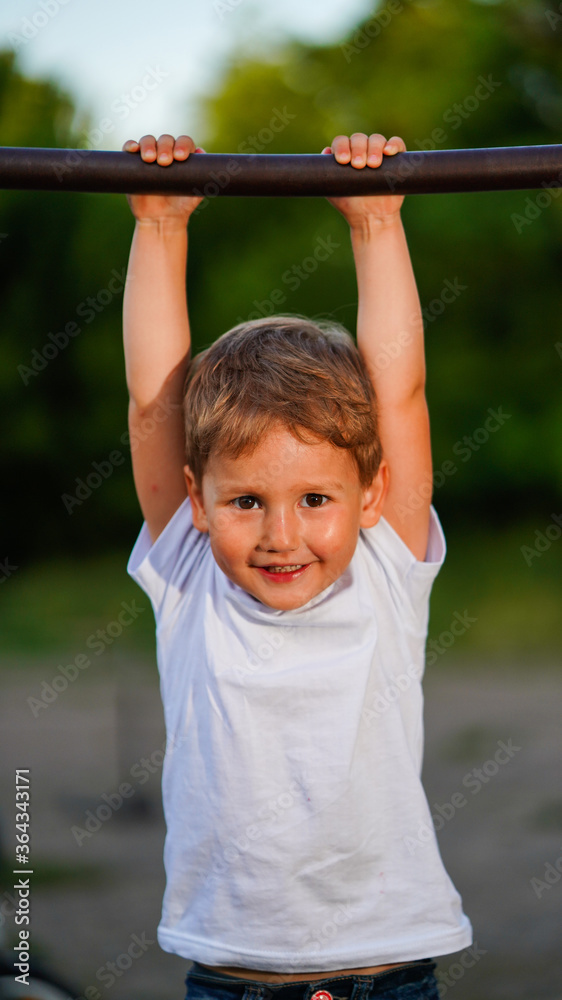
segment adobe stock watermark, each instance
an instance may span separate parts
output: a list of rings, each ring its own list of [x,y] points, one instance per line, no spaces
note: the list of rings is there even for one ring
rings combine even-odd
[[[422,323],[432,323],[438,317],[444,313],[448,305],[453,304],[463,292],[467,290],[469,286],[461,284],[457,276],[453,280],[445,279],[438,296],[429,301],[427,305],[421,307]],[[370,361],[370,365],[378,372],[386,370],[392,362],[401,356],[405,348],[412,344],[413,336],[411,332],[403,330],[390,341],[381,341],[376,354]],[[415,326],[419,320],[418,312],[411,314],[410,321],[411,325]]]
[[[272,116],[268,123],[260,129],[256,135],[249,135],[237,146],[237,152],[241,154],[250,154],[263,152],[268,145],[272,142],[276,134],[282,133],[289,124],[297,118],[296,114],[289,112],[285,104],[282,109],[272,108]]]
[[[219,20],[223,20],[224,16],[230,13],[239,7],[243,0],[214,0],[213,5],[213,9],[218,16]]]
[[[150,414],[146,413],[135,427],[132,433],[128,431],[123,433],[119,441],[130,449],[131,455],[158,427],[172,415],[177,415],[177,412],[183,413],[183,403],[174,397],[169,397],[161,400],[150,410]]]
[[[431,478],[422,483],[417,489],[410,487],[406,504],[395,503],[392,507],[402,522],[413,513],[421,508],[425,502],[432,497],[434,490],[442,487],[447,480],[458,472],[459,467],[451,460],[447,459],[442,462],[440,467],[434,470]],[[487,411],[488,416],[484,421],[482,426],[475,429],[471,435],[465,435],[454,444],[452,448],[453,454],[459,457],[461,461],[466,464],[472,457],[513,415],[504,412],[501,405],[496,409],[489,407]]]
[[[437,658],[445,653],[447,649],[451,648],[459,637],[465,634],[470,627],[479,620],[475,617],[469,616],[466,608],[462,614],[457,611],[455,611],[451,622],[448,629],[440,633],[437,639],[428,639],[426,649],[430,650],[426,655],[426,666],[432,666],[437,662]]]
[[[287,106],[283,106],[282,111],[277,108],[272,108],[272,116],[267,124],[260,129],[256,135],[250,135],[237,145],[237,153],[249,155],[262,152],[272,142],[276,135],[281,133],[298,116],[288,111]],[[194,187],[193,194],[204,198],[191,215],[196,215],[203,209],[228,186],[232,177],[240,172],[240,164],[233,159],[229,159],[224,170],[210,172],[210,179],[203,187],[202,191]]]
[[[155,88],[166,78],[171,74],[158,68],[147,67],[141,82],[131,88],[130,92],[121,95],[112,102],[111,109],[120,121],[124,121],[134,109],[146,99]],[[82,140],[88,144],[86,148],[80,148],[68,151],[62,162],[58,161],[52,164],[52,169],[58,181],[62,183],[68,173],[82,162],[102,140],[105,135],[113,131],[115,123],[111,118],[103,118],[95,128],[86,133]]]
[[[450,964],[446,971],[438,970],[435,975],[438,985],[440,997],[444,997],[449,989],[455,985],[459,980],[463,978],[467,970],[471,969],[481,958],[489,953],[478,946],[476,942],[463,952],[458,960]]]
[[[78,846],[82,848],[84,840],[88,840],[106,824],[121,808],[125,802],[133,797],[137,791],[149,781],[151,776],[161,771],[165,757],[169,758],[185,740],[186,736],[177,738],[172,735],[169,739],[165,740],[162,747],[156,749],[148,756],[143,756],[130,767],[129,776],[135,784],[128,781],[121,782],[116,790],[108,793],[104,792],[100,797],[102,801],[95,809],[87,809],[84,814],[83,826],[74,825],[69,829]]]
[[[558,175],[557,179],[553,181],[542,181],[540,185],[544,190],[533,197],[527,196],[522,210],[523,214],[516,213],[512,213],[510,217],[518,234],[520,234],[529,226],[540,217],[545,210],[550,207],[553,201],[559,199],[562,189],[562,170]]]
[[[555,31],[562,22],[562,3],[559,3],[558,7],[558,11],[552,9],[548,9],[544,10],[544,14],[547,21],[552,30]]]
[[[248,653],[244,662],[233,664],[232,669],[239,679],[244,680],[245,676],[260,671],[266,662],[270,661],[284,646],[287,635],[294,632],[295,626],[289,624],[285,625],[280,623],[277,627],[264,630],[263,639],[259,646]]]
[[[400,697],[404,693],[410,689],[412,685],[420,680],[421,672],[420,667],[412,662],[405,671],[399,674],[380,691],[376,693],[369,706],[364,706],[361,711],[361,718],[370,726],[373,720],[380,718]]]
[[[398,674],[381,690],[376,693],[369,705],[362,708],[361,715],[368,725],[382,716],[406,692],[420,680],[424,669],[412,661],[405,671]],[[478,619],[468,615],[466,608],[462,614],[455,611],[448,630],[444,630],[437,639],[428,640],[427,646],[432,652],[426,654],[426,665],[431,666],[436,662],[439,655],[443,655],[456,641],[458,637],[464,635],[467,631]]]
[[[291,292],[295,292],[310,276],[316,272],[320,264],[328,260],[336,250],[340,248],[341,244],[334,241],[331,235],[326,238],[317,235],[311,254],[306,256],[300,262],[285,270],[281,276],[281,282],[287,286]],[[277,309],[287,301],[287,296],[282,288],[276,287],[270,291],[265,299],[261,300],[256,299],[251,303],[256,308],[245,317],[237,317],[236,324],[257,319],[272,315]]]
[[[108,961],[102,966],[98,968],[95,975],[97,982],[103,985],[106,990],[112,987],[131,967],[134,961],[144,956],[150,947],[156,944],[155,940],[148,938],[146,931],[140,934],[134,933],[130,934],[130,942],[125,950],[116,956],[112,961]],[[75,1000],[101,1000],[103,993],[94,985],[90,985],[84,989],[83,993]]]
[[[392,340],[387,342],[383,341],[379,343],[377,352],[369,362],[370,367],[378,373],[384,371],[396,360],[401,356],[406,347],[410,346],[413,338],[411,333],[407,331],[402,331]]]
[[[374,13],[372,17],[355,32],[350,41],[339,45],[348,65],[354,56],[364,51],[375,38],[379,37],[381,33],[391,22],[394,16],[404,10],[404,3],[399,0],[389,0],[383,8]]]
[[[81,141],[82,147],[87,152],[98,147],[104,141],[106,136],[115,132],[116,122],[124,122],[134,110],[147,100],[162,83],[170,77],[170,73],[159,68],[147,67],[141,80],[126,93],[122,93],[110,103],[109,110],[114,117],[102,117],[95,126],[83,131]]]
[[[56,701],[81,674],[92,665],[92,658],[86,653],[82,652],[76,655],[70,663],[58,665],[58,673],[49,681],[43,680],[39,696],[31,696],[26,699],[33,716],[37,718],[42,709],[46,709]],[[85,645],[95,656],[99,656],[121,636],[124,630],[132,624],[145,609],[138,606],[136,600],[128,602],[122,601],[115,619],[107,623],[103,629],[98,629],[86,638]]]
[[[3,558],[5,559],[0,560],[0,584],[5,583],[19,568],[19,566],[10,564],[8,557]]]
[[[537,899],[540,899],[545,892],[549,891],[555,885],[559,883],[562,877],[562,853],[553,863],[548,861],[544,863],[544,871],[541,878],[537,877],[530,878],[530,885]]]
[[[62,330],[48,333],[46,341],[40,349],[33,348],[31,354],[29,365],[19,364],[17,370],[25,386],[29,385],[30,380],[44,371],[52,360],[56,359],[69,343],[81,333],[83,328],[74,320],[67,322]],[[114,268],[111,272],[111,277],[104,287],[78,304],[75,311],[77,316],[88,325],[113,302],[114,298],[123,292],[125,285],[126,267],[119,271]]]
[[[116,468],[122,465],[125,461],[124,453],[116,449],[109,453],[107,459],[92,462],[91,471],[82,478],[76,477],[76,488],[73,494],[65,493],[61,495],[62,502],[69,515],[73,515],[75,506],[80,506],[112,475]]]
[[[103,483],[111,477],[116,468],[122,465],[125,461],[126,455],[118,449],[113,449],[105,459],[91,462],[91,470],[82,477],[75,477],[75,487],[73,493],[65,493],[61,494],[61,500],[69,515],[73,514],[76,507],[82,506]],[[159,402],[151,412],[150,416],[145,416],[132,433],[124,432],[119,439],[122,444],[129,447],[131,454],[156,430],[157,426],[164,422],[169,416],[182,410],[182,404],[174,400],[168,399]]]
[[[42,29],[47,26],[58,13],[69,4],[71,0],[39,0],[38,6],[30,16],[22,18],[18,31],[8,32],[8,44],[16,51],[26,45],[39,34]]]
[[[484,103],[503,85],[503,81],[495,80],[492,73],[486,76],[479,75],[473,92],[449,107],[442,114],[442,122],[449,126],[451,132],[458,130],[480,107]],[[439,125],[427,137],[421,140],[415,138],[414,142],[420,152],[410,151],[406,159],[399,153],[392,157],[392,167],[385,167],[385,176],[389,189],[394,192],[399,182],[409,176],[423,161],[423,152],[434,150],[448,141],[448,131]]]
[[[280,793],[275,792],[271,795],[266,804],[259,809],[257,815],[244,829],[235,836],[229,836],[226,845],[221,845],[220,854],[214,853],[210,868],[206,876],[205,883],[219,881],[232,864],[240,860],[241,856],[251,850],[253,844],[262,838],[275,836],[277,832],[275,828],[281,818],[284,818],[288,811],[294,808],[302,794],[301,788],[294,780],[287,789]]]
[[[456,276],[452,281],[449,279],[444,279],[443,285],[438,296],[433,299],[425,306],[421,308],[422,317],[425,323],[432,323],[436,318],[444,313],[447,306],[453,304],[463,292],[467,290],[469,286],[461,284],[459,279]]]
[[[15,916],[19,905],[19,897],[16,897],[13,893],[8,890],[5,890],[0,898],[0,930],[3,928],[7,921],[7,919]]]
[[[431,815],[432,824],[421,822],[418,826],[415,835],[404,835],[403,842],[411,856],[429,843],[435,843],[435,832],[442,830],[446,823],[453,819],[456,814],[468,804],[469,800],[461,791],[455,791],[449,800],[442,804],[434,803]],[[483,762],[479,768],[475,767],[465,774],[462,780],[462,785],[474,796],[497,775],[501,768],[511,761],[516,753],[520,752],[522,748],[513,744],[511,737],[508,741],[497,740],[497,749],[493,757]]]
[[[551,513],[551,518],[554,523],[546,526],[543,533],[538,529],[535,530],[534,548],[528,545],[524,545],[520,547],[523,558],[528,566],[531,566],[534,559],[538,558],[551,548],[552,543],[560,538],[562,534],[562,514]]]
[[[319,948],[323,948],[338,936],[340,927],[350,922],[356,915],[356,911],[348,904],[341,903],[330,915],[321,926],[314,927],[308,931],[308,935],[302,944],[299,949],[304,951],[315,950]]]

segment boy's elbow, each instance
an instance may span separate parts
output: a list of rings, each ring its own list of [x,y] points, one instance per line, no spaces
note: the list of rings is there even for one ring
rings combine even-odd
[[[379,387],[374,388],[379,404],[386,406],[392,405],[396,407],[408,407],[411,405],[419,405],[421,401],[425,401],[426,395],[426,382],[424,377],[422,380],[418,380],[410,385],[403,384],[384,391]]]
[[[410,393],[410,398],[418,400],[420,396],[425,397],[426,391],[426,384],[425,371],[423,377],[415,383]]]
[[[135,427],[139,425],[148,418],[150,418],[154,409],[154,404],[144,400],[130,396],[128,408],[128,419],[129,427]]]

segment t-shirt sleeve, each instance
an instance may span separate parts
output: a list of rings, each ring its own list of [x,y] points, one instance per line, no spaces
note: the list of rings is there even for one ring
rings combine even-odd
[[[365,539],[378,568],[386,577],[392,598],[401,611],[405,625],[420,633],[427,630],[428,619],[429,599],[433,583],[439,572],[446,556],[446,543],[444,533],[435,508],[431,504],[428,541],[425,560],[418,560],[395,530],[383,516],[374,527],[365,531]]]
[[[188,584],[191,576],[205,553],[208,543],[208,537],[193,526],[190,500],[188,496],[174,514],[154,543],[152,543],[146,522],[144,522],[127,564],[127,571],[149,597],[154,611],[157,626],[172,613]]]

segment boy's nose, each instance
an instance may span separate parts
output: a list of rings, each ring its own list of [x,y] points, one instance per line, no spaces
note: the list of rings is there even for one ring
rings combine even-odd
[[[258,549],[271,552],[294,551],[299,548],[300,542],[297,518],[283,513],[270,514],[265,518],[262,536],[258,545]]]

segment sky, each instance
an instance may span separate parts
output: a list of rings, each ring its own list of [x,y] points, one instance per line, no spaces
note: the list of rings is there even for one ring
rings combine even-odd
[[[168,0],[0,0],[0,47],[16,50],[20,69],[29,77],[51,78],[71,93],[78,109],[82,143],[100,149],[120,149],[124,139],[148,133],[196,134],[201,131],[195,110],[199,96],[217,87],[229,56],[242,42],[262,57],[283,37],[294,37],[313,42],[330,42],[342,37],[347,30],[380,5],[372,0]],[[85,113],[91,118],[87,131],[83,125]]]

